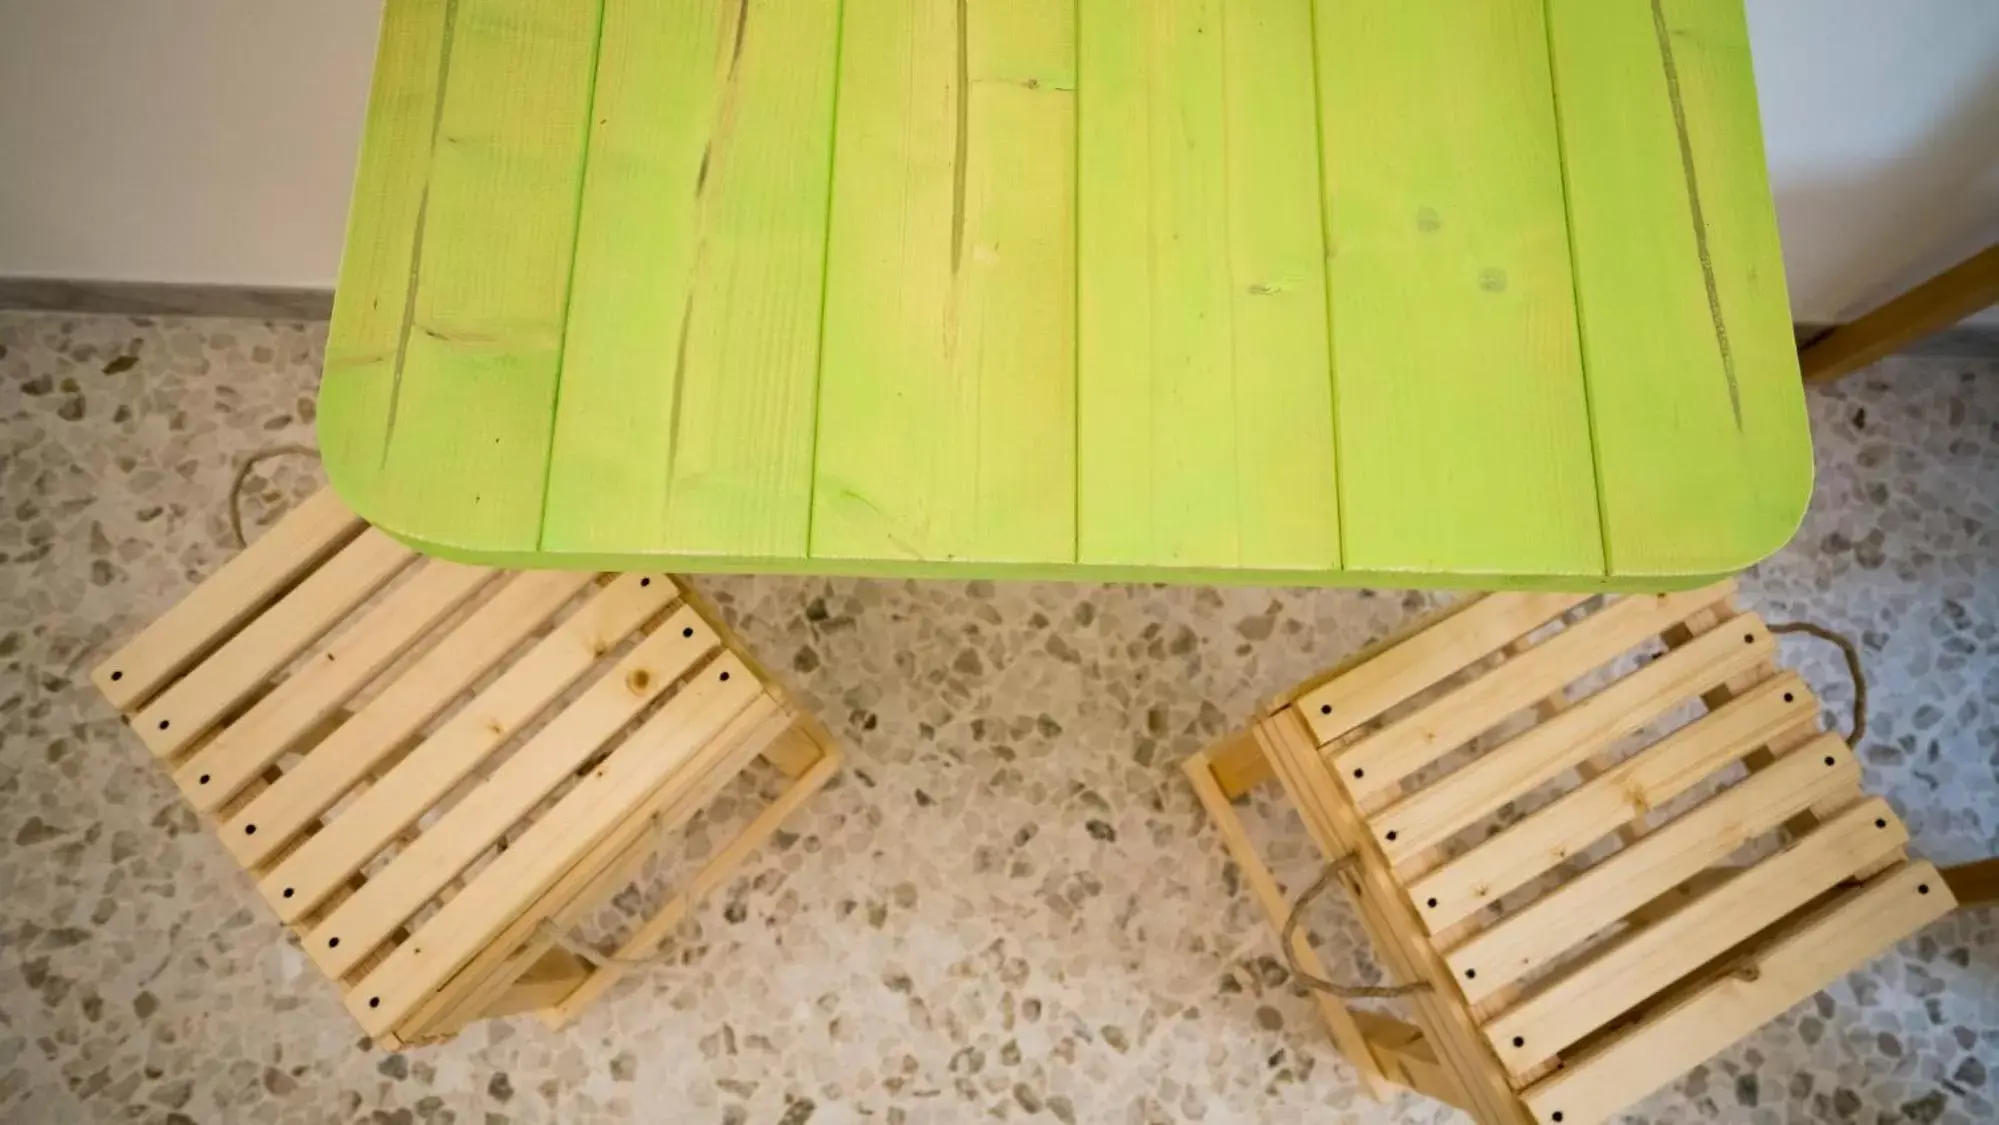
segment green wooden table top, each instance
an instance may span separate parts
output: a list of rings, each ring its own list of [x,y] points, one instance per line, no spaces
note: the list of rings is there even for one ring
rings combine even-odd
[[[389,0],[320,400],[320,437],[332,481],[359,513],[418,548],[499,565],[1093,579],[1639,588],[1681,586],[1750,565],[1787,541],[1809,499],[1812,459],[1739,0]]]

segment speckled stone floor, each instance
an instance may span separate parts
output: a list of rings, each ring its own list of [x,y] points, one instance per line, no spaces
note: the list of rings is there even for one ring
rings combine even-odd
[[[223,497],[235,460],[272,442],[309,441],[321,326],[265,322],[0,314],[0,969],[0,1117],[10,1122],[782,1122],[1386,1122],[1454,1119],[1419,1099],[1371,1105],[1330,1050],[1174,766],[1271,692],[1346,653],[1436,599],[1395,593],[712,578],[699,583],[853,748],[855,765],[688,925],[666,963],[621,986],[566,1035],[524,1019],[479,1027],[453,1044],[392,1055],[372,1050],[84,676],[93,661],[230,554]],[[1812,617],[1863,637],[1874,685],[1867,782],[1891,798],[1931,859],[1962,862],[1999,848],[1999,365],[1900,359],[1810,396],[1820,454],[1817,499],[1795,544],[1746,579],[1747,600],[1779,617]],[[1999,911],[1941,921],[1637,1108],[1635,1121],[1994,1121],[1999,1045]],[[316,484],[312,463],[290,458],[259,469],[248,521],[260,526]],[[1263,801],[1257,827],[1288,878],[1311,872],[1302,828]],[[1321,948],[1363,972],[1351,920],[1331,904],[1313,915]],[[1846,697],[1835,657],[1787,640],[1789,654],[1836,704]]]

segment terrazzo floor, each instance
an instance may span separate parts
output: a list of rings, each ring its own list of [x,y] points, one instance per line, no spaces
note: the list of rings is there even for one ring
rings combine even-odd
[[[231,553],[223,496],[236,460],[271,443],[310,441],[320,324],[0,313],[0,988],[0,1119],[9,1122],[761,1122],[1369,1122],[1457,1120],[1423,1100],[1370,1104],[1332,1051],[1175,767],[1268,695],[1441,599],[1380,592],[726,578],[697,583],[854,751],[852,767],[684,929],[665,964],[639,972],[563,1035],[525,1019],[480,1026],[453,1043],[391,1055],[370,1048],[147,755],[87,683],[87,668]],[[1999,365],[1903,358],[1811,394],[1820,475],[1811,514],[1792,546],[1745,578],[1746,601],[1778,618],[1812,618],[1863,637],[1873,688],[1866,781],[1893,801],[1926,856],[1947,863],[1999,852]],[[1999,910],[1942,920],[1633,1110],[1632,1121],[1992,1122],[1999,1051]],[[245,521],[259,527],[317,484],[312,462],[290,457],[259,468]],[[1302,828],[1263,799],[1256,829],[1289,880],[1312,873]],[[1351,919],[1330,903],[1313,913],[1318,944],[1349,972],[1368,971]],[[1787,638],[1787,655],[1838,706],[1848,699],[1836,657]]]

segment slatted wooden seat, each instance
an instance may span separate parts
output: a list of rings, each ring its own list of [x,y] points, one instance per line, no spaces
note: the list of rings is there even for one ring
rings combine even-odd
[[[328,489],[302,504],[93,672],[94,680],[172,777],[376,1041],[388,1046],[449,1035],[474,1019],[535,1009],[560,1024],[666,938],[694,898],[717,885],[837,768],[838,754],[823,729],[793,708],[686,589],[666,574],[508,573],[425,558],[361,521]],[[656,845],[761,757],[789,777],[788,787],[617,952],[592,962],[564,950],[563,932],[628,882]]]
[[[1428,985],[1413,995],[1413,1024],[1318,996],[1337,1045],[1379,1093],[1403,1084],[1461,1107],[1481,1122],[1586,1124],[1607,1119],[1952,908],[1952,890],[1930,864],[1905,858],[1906,831],[1886,803],[1861,791],[1861,767],[1842,738],[1819,730],[1819,704],[1800,677],[1776,666],[1772,630],[1755,614],[1736,611],[1727,583],[1691,592],[1607,600],[1560,594],[1503,594],[1474,599],[1274,701],[1248,730],[1188,762],[1188,772],[1252,889],[1280,927],[1292,908],[1249,840],[1229,801],[1274,774],[1352,898],[1385,968],[1394,979]],[[1306,972],[1325,975],[1300,933],[1291,950]]]

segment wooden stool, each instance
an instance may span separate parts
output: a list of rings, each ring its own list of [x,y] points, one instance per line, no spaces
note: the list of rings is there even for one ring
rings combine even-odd
[[[359,519],[328,489],[309,499],[93,672],[93,679],[208,821],[374,1041],[389,1047],[451,1035],[474,1019],[538,1009],[561,1024],[664,940],[697,897],[716,886],[836,769],[839,756],[825,731],[793,707],[687,590],[666,574],[508,573],[425,558]],[[792,780],[788,788],[613,955],[590,961],[565,950],[563,932],[631,880],[661,834],[678,828],[760,755]]]
[[[1907,833],[1885,801],[1862,793],[1860,765],[1842,738],[1818,730],[1819,703],[1796,674],[1776,668],[1772,632],[1756,614],[1736,612],[1728,583],[1690,592],[1607,600],[1563,594],[1502,594],[1473,599],[1273,702],[1248,730],[1188,762],[1187,770],[1234,858],[1280,931],[1292,908],[1252,847],[1229,801],[1275,773],[1350,895],[1386,969],[1399,982],[1421,982],[1412,1025],[1317,995],[1337,1045],[1378,1093],[1399,1084],[1462,1107],[1480,1122],[1585,1124],[1608,1118],[1951,909],[1952,891],[1931,865],[1903,858]],[[1617,658],[1658,638],[1665,651],[1629,670]],[[1301,933],[1290,950],[1305,972],[1325,976]],[[1533,810],[1513,820],[1514,801]]]

